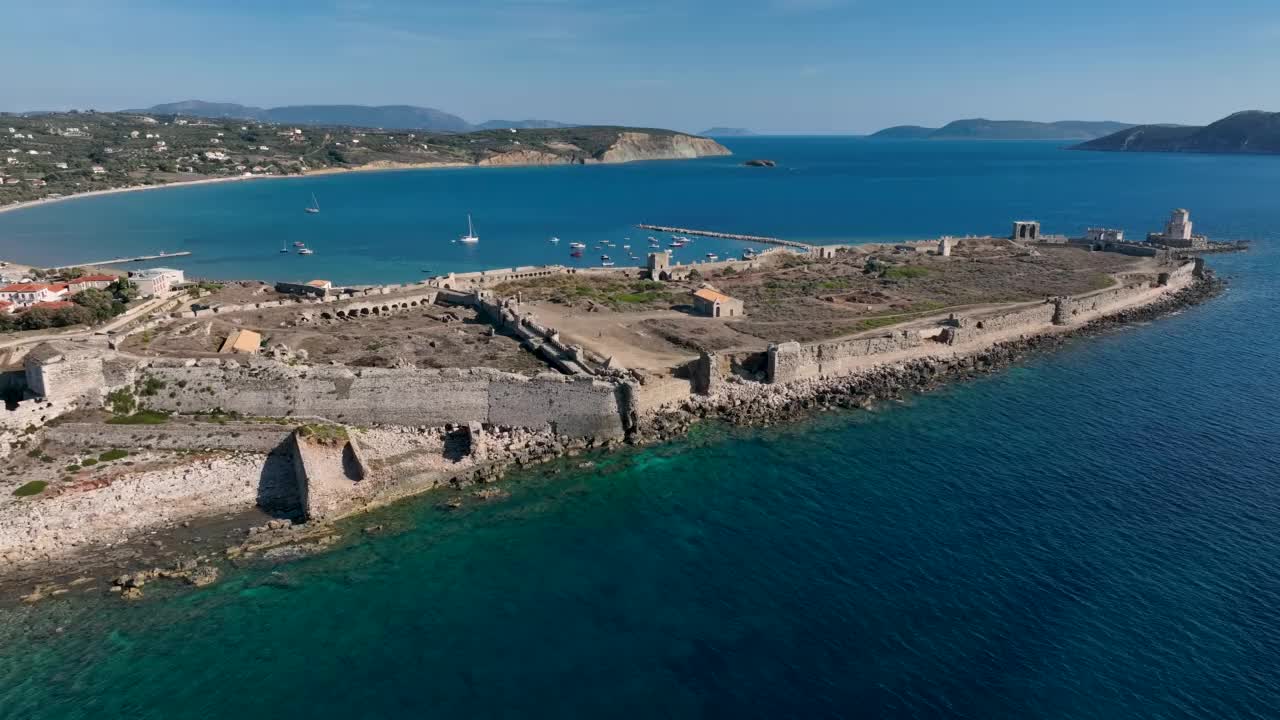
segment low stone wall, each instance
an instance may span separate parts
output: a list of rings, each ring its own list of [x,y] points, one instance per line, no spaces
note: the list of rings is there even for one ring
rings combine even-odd
[[[138,399],[150,408],[174,412],[234,411],[247,416],[285,417],[315,417],[348,424],[387,424],[434,426],[474,422],[535,429],[549,426],[568,436],[611,438],[624,435],[623,420],[631,410],[621,405],[617,383],[545,373],[533,378],[487,369],[350,368],[339,366],[291,366],[262,358],[247,362],[213,359],[195,361],[155,359],[139,370],[138,383],[152,386],[152,394]]]

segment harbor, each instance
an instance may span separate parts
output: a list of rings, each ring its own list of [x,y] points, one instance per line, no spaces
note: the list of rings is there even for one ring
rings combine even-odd
[[[711,230],[685,228],[641,223],[635,226],[639,229],[656,232],[681,235],[688,235],[776,245],[806,250],[812,249],[812,245],[800,242],[773,237],[723,232]]]

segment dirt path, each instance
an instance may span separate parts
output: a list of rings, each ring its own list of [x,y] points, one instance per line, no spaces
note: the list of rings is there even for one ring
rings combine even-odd
[[[618,313],[610,311],[589,312],[552,303],[527,303],[542,323],[558,329],[563,340],[571,344],[579,344],[606,357],[612,357],[624,367],[662,372],[695,358],[696,354],[645,330],[640,324],[645,320],[654,319],[689,318],[689,316],[669,310],[634,313]],[[706,322],[719,322],[708,318]]]

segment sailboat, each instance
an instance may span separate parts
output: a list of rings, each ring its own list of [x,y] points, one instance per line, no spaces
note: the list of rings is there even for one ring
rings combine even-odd
[[[289,251],[285,243],[286,241],[282,239],[282,245],[279,252],[282,253],[288,253]]]
[[[318,214],[320,210],[317,200],[313,192],[312,197],[312,205],[305,208],[305,212],[311,214]]]
[[[474,244],[479,242],[479,237],[475,235],[471,215],[468,213],[468,234],[458,239],[459,243]]]

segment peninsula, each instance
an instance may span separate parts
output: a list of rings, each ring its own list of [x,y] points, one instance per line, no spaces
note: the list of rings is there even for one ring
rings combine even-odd
[[[79,112],[28,116],[0,114],[0,207],[85,193],[188,182],[288,176],[322,172],[421,167],[591,164],[691,158],[731,154],[715,140],[666,130],[622,127],[512,128],[461,133],[390,131],[343,127],[304,127],[248,121],[113,113]]]
[[[112,570],[112,591],[137,600],[148,582],[169,578],[199,585],[215,580],[223,563],[315,551],[341,542],[343,518],[432,489],[447,510],[503,494],[496,481],[506,469],[672,437],[705,419],[768,424],[822,407],[857,407],[1001,368],[1023,353],[1122,322],[1146,319],[1212,295],[1218,285],[1197,254],[1210,242],[1192,232],[1188,211],[1177,210],[1165,228],[1144,242],[1127,242],[1119,230],[1097,229],[1080,238],[1041,234],[1039,222],[1018,221],[1006,237],[951,237],[887,245],[810,245],[766,236],[772,249],[744,248],[742,259],[680,264],[656,249],[642,268],[521,267],[442,275],[406,285],[337,287],[325,281],[202,283],[146,275],[147,304],[122,315],[106,330],[21,335],[0,342],[7,410],[0,414],[0,450],[8,469],[0,489],[0,575],[21,582],[28,601],[68,591],[69,579],[123,563],[137,571]],[[192,546],[180,540],[214,519],[227,542]],[[687,244],[717,231],[684,229],[670,241]]]
[[[935,128],[912,125],[895,126],[881,130],[868,136],[877,139],[935,139],[1030,140],[1084,140],[1101,137],[1133,126],[1131,124],[1109,121],[1070,121],[1042,122],[1011,120],[991,120],[979,118],[953,121],[940,128]]]
[[[1123,152],[1164,152],[1250,154],[1280,154],[1280,113],[1250,110],[1235,113],[1206,126],[1143,125],[1130,128],[1077,145],[1072,149]]]

